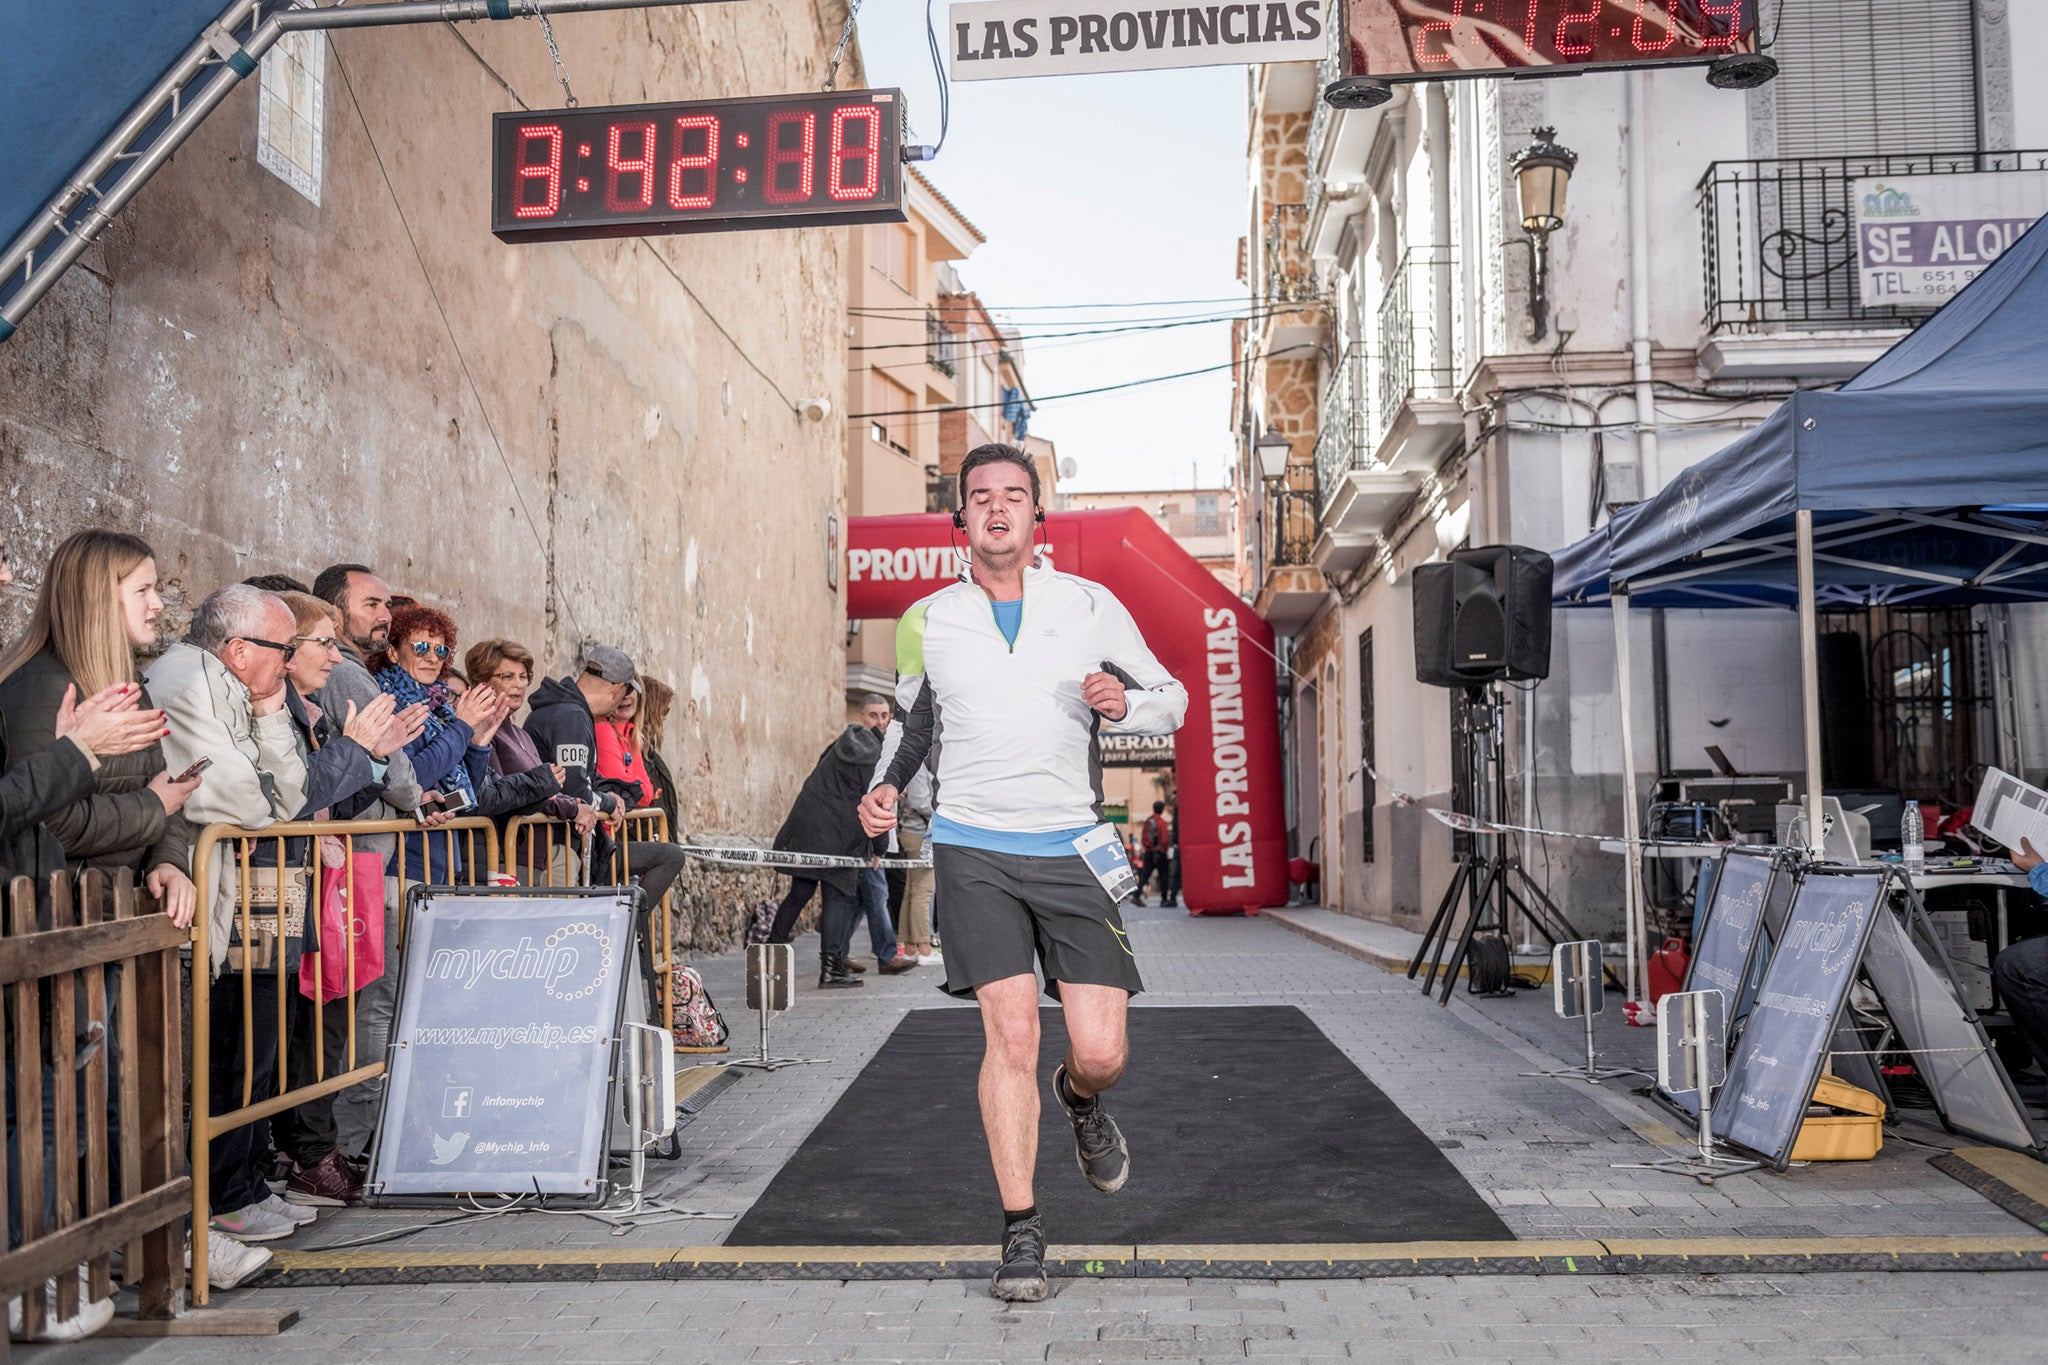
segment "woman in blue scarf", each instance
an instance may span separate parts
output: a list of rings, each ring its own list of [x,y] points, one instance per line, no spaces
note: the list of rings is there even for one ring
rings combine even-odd
[[[406,749],[423,793],[423,814],[474,814],[487,778],[491,741],[506,713],[492,688],[474,688],[456,699],[442,680],[452,661],[457,636],[453,621],[441,611],[410,603],[393,611],[388,651],[372,663],[379,688],[393,696],[399,709],[421,702],[429,708],[424,730]],[[467,834],[403,836],[407,880],[451,885],[463,870]]]

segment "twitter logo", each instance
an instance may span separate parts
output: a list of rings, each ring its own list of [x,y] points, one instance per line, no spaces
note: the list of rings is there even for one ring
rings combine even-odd
[[[445,1166],[450,1164],[462,1155],[468,1144],[470,1135],[466,1132],[457,1132],[447,1137],[433,1136],[434,1155],[431,1163],[436,1166]]]

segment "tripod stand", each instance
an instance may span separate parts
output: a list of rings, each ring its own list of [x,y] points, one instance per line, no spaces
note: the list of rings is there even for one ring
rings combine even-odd
[[[1475,936],[1484,929],[1508,934],[1507,911],[1511,905],[1551,946],[1583,937],[1546,893],[1528,876],[1508,835],[1461,829],[1453,835],[1456,869],[1406,973],[1413,981],[1427,958],[1430,965],[1421,990],[1428,995],[1443,974],[1439,1004],[1447,1006],[1453,984],[1469,956]],[[1454,808],[1481,821],[1499,822],[1507,811],[1504,708],[1499,682],[1465,687],[1463,707],[1454,704],[1454,741],[1466,760],[1454,763]],[[1461,901],[1469,907],[1462,930],[1456,936],[1454,949],[1452,931]],[[1602,969],[1606,978],[1621,988],[1611,970]]]

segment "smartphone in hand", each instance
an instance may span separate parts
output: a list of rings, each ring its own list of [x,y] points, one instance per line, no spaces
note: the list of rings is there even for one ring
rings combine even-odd
[[[181,784],[194,780],[208,768],[212,765],[213,761],[210,757],[201,757],[185,770],[171,779],[172,782]]]

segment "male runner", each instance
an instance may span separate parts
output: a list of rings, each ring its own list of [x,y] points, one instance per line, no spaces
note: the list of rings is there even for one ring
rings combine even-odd
[[[1032,551],[1033,530],[1044,517],[1034,462],[1016,447],[988,443],[968,453],[959,473],[962,507],[953,520],[967,533],[972,574],[915,604],[901,620],[897,636],[900,720],[889,729],[875,785],[858,806],[863,826],[872,836],[894,826],[900,790],[936,750],[936,805],[928,837],[934,851],[935,903],[945,909],[946,991],[978,1000],[987,1038],[978,1096],[1005,1219],[1002,1258],[991,1288],[997,1299],[1034,1302],[1046,1297],[1045,1236],[1033,1193],[1040,1102],[1036,1088],[1040,1038],[1035,965],[1043,964],[1047,993],[1062,1003],[1071,1048],[1053,1076],[1054,1095],[1074,1125],[1079,1166],[1095,1189],[1114,1193],[1129,1174],[1128,1146],[1099,1099],[1125,1069],[1127,999],[1143,988],[1116,903],[1074,846],[1103,820],[1098,733],[1167,734],[1181,726],[1188,694],[1155,660],[1125,608],[1102,586],[1055,570]]]

